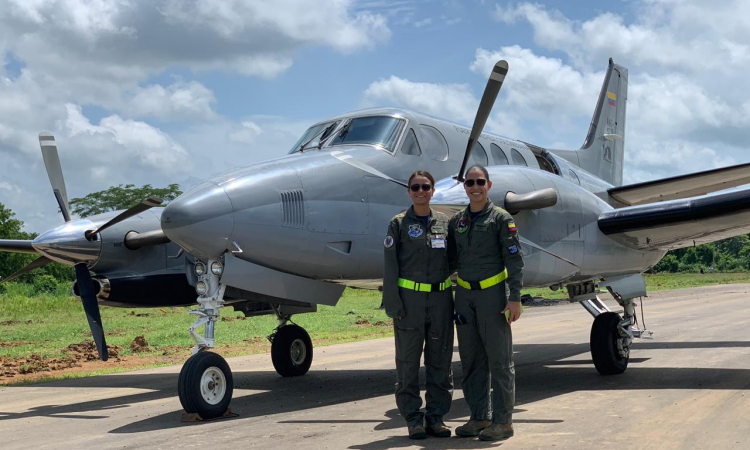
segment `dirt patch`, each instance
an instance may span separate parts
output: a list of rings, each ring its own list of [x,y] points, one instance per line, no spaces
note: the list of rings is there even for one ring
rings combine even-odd
[[[7,320],[5,321],[0,322],[0,325],[15,325],[20,324],[23,322],[11,320]],[[26,324],[31,324],[32,322],[32,320],[28,320],[22,323]]]
[[[134,353],[147,352],[151,350],[148,347],[148,343],[143,335],[139,335],[130,343],[130,348]]]
[[[362,325],[369,326],[373,325],[366,319],[362,318],[358,318],[354,323],[357,325]]]
[[[221,317],[221,321],[224,322],[231,322],[236,320],[238,321],[242,321],[246,320],[246,317],[244,316],[240,316],[238,317]]]

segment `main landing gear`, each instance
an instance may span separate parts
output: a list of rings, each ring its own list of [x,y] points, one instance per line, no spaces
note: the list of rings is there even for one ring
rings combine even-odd
[[[178,382],[178,393],[181,404],[187,413],[196,413],[203,419],[212,419],[223,415],[228,412],[233,393],[234,385],[231,369],[225,359],[219,355],[208,350],[214,348],[214,327],[220,316],[220,310],[224,305],[224,296],[225,286],[220,283],[223,267],[220,261],[209,260],[207,265],[196,263],[195,271],[198,278],[196,289],[198,296],[199,309],[190,311],[191,315],[198,316],[188,331],[195,342],[193,354],[186,362],[181,369]],[[308,333],[301,327],[295,324],[289,324],[292,315],[282,313],[279,306],[275,310],[280,324],[269,338],[272,344],[272,361],[277,372],[284,377],[304,375],[310,368],[313,356],[313,345]],[[203,337],[195,330],[205,325]]]
[[[635,338],[651,338],[652,332],[639,329],[636,317],[635,298],[623,298],[614,291],[613,296],[624,309],[623,316],[611,311],[598,297],[596,293],[598,286],[592,283],[576,287],[577,292],[571,292],[571,287],[569,287],[570,298],[576,298],[594,318],[590,335],[590,346],[591,354],[596,370],[603,375],[613,375],[623,373],[627,368],[629,360],[631,346]]]

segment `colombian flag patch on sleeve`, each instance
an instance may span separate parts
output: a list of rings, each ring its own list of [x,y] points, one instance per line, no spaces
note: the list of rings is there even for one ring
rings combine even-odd
[[[515,222],[509,222],[507,226],[508,226],[508,231],[512,233],[513,233],[517,232],[517,228]]]

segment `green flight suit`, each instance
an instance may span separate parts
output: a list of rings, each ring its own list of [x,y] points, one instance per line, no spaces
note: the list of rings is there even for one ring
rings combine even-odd
[[[492,419],[493,423],[512,423],[512,413],[515,401],[515,373],[514,369],[511,328],[502,312],[508,301],[520,302],[520,293],[522,282],[523,259],[515,222],[508,212],[489,202],[472,221],[469,207],[453,216],[449,225],[449,254],[451,266],[457,268],[459,278],[467,282],[473,282],[473,290],[457,286],[455,306],[459,350],[463,372],[462,386],[465,398],[472,412],[471,418],[478,420]],[[479,282],[501,273],[506,268],[508,275],[506,280],[486,289],[476,289]],[[490,385],[492,392],[490,404]]]
[[[421,356],[424,349],[426,372],[426,418],[428,423],[442,422],[442,417],[450,410],[453,388],[451,360],[453,351],[454,330],[452,321],[453,307],[452,289],[437,290],[437,285],[445,282],[449,276],[447,246],[448,216],[432,210],[430,224],[425,230],[425,223],[410,209],[397,215],[390,222],[384,244],[385,261],[383,287],[383,305],[388,316],[394,319],[394,330],[396,350],[396,401],[399,411],[409,426],[423,425],[424,417],[420,410],[422,403],[419,384],[419,372]],[[399,278],[419,283],[435,284],[431,292],[422,292],[397,286]]]

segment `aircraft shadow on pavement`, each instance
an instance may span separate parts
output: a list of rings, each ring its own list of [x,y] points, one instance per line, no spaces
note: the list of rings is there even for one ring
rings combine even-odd
[[[748,389],[749,369],[707,368],[664,368],[638,367],[649,358],[632,358],[627,372],[621,376],[600,376],[593,367],[589,353],[589,344],[516,344],[517,406],[583,390],[714,389]],[[260,416],[277,415],[280,423],[347,423],[343,421],[322,419],[311,421],[290,419],[288,414],[309,409],[340,404],[393,394],[396,369],[350,370],[316,370],[314,365],[312,370],[304,377],[282,378],[274,371],[234,372],[235,395],[230,408],[240,416],[232,420],[241,420]],[[19,413],[0,412],[0,421],[42,416],[56,418],[96,420],[109,417],[105,413],[111,410],[130,407],[138,403],[176,397],[177,373],[162,374],[144,374],[110,375],[38,384],[34,387],[97,388],[140,388],[148,391],[66,405],[44,405]],[[171,412],[143,419],[109,431],[113,433],[134,433],[188,426],[199,426],[204,423],[183,424],[179,421],[183,410],[177,409]],[[697,348],[750,347],[750,341],[728,341],[724,342],[639,342],[635,349],[692,349]],[[395,409],[373,413],[372,425],[376,430],[404,428],[403,421]],[[469,414],[463,399],[456,399],[446,421],[454,428],[460,419]],[[399,435],[395,442],[381,441],[357,448],[374,449],[405,446]],[[460,361],[453,362],[455,388],[460,390],[461,380]],[[438,439],[430,439],[430,448],[441,448]],[[524,423],[523,413],[513,418],[516,423]],[[561,422],[554,418],[543,418],[542,423]],[[242,390],[260,391],[245,396]],[[477,441],[470,440],[473,447]]]

